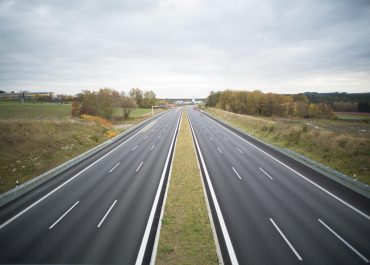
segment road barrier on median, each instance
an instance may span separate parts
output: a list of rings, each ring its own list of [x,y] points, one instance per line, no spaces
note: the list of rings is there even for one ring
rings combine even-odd
[[[205,115],[219,122],[244,135],[248,137],[281,153],[282,153],[298,162],[299,162],[321,174],[326,177],[330,178],[336,182],[341,184],[358,193],[370,199],[370,189],[369,185],[363,183],[358,181],[331,168],[309,158],[303,155],[297,153],[291,150],[285,148],[281,148],[271,144],[266,143],[259,139],[252,136],[241,130],[234,127],[229,123],[224,121],[220,121],[212,115],[203,111],[200,111]]]
[[[74,158],[46,172],[28,181],[17,187],[16,187],[1,195],[0,196],[0,207],[14,200],[56,176],[72,167],[91,156],[97,153],[105,148],[111,144],[119,140],[136,129],[147,123],[148,123],[160,115],[162,115],[166,112],[162,112],[153,116],[146,120],[125,131],[97,146]]]

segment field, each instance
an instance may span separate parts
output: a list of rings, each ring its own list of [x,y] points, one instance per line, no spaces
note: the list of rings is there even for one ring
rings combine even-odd
[[[73,119],[70,115],[71,104],[66,104],[28,103],[22,104],[15,102],[0,102],[0,194],[14,187],[16,180],[23,183],[32,178],[39,175],[56,166],[82,153],[103,142],[118,132],[111,130],[91,122],[82,121],[81,119]],[[134,119],[130,119],[130,126],[143,120],[149,116],[140,116],[147,114],[149,110],[138,109],[132,111]],[[116,128],[120,130],[124,130],[128,127]]]
[[[134,119],[139,118],[144,116],[152,114],[151,113],[151,109],[137,108],[132,110],[131,110],[129,115],[129,119]],[[120,108],[116,108],[113,115],[114,118],[119,118],[123,116],[123,110]]]
[[[26,103],[22,104],[17,102],[0,102],[0,120],[5,120],[14,119],[25,120],[34,119],[38,120],[45,119],[65,119],[70,117],[71,105],[69,104],[59,104],[47,103],[43,104],[35,103]]]
[[[337,112],[336,115],[337,119],[343,120],[356,121],[365,121],[369,122],[370,120],[370,113],[366,113],[348,112]]]
[[[16,119],[23,120],[35,119],[39,120],[48,119],[55,119],[59,120],[62,119],[71,118],[70,114],[71,108],[71,104],[40,103],[26,103],[22,104],[14,101],[8,102],[0,102],[0,120]],[[129,119],[130,120],[140,119],[151,115],[151,109],[136,108],[131,111]],[[117,109],[114,116],[118,117],[122,116],[122,109]],[[154,112],[157,113],[163,110],[159,109],[155,109]]]
[[[144,116],[151,115],[151,109],[150,109],[136,108],[138,109],[133,109],[130,113],[130,118],[134,119],[137,118]]]
[[[119,108],[118,107],[113,115],[113,122],[116,124],[130,124],[137,123],[151,116],[152,111],[151,109],[137,108],[134,109],[130,111],[129,118],[126,120],[121,120],[121,119],[123,115],[123,110]],[[163,109],[154,109],[154,115],[165,110]]]
[[[157,255],[156,264],[218,264],[218,258],[216,252],[215,245],[206,206],[201,180],[191,136],[190,128],[185,112],[181,124],[175,154],[172,173],[169,185],[168,195],[163,218]]]
[[[206,111],[222,120],[226,121],[238,128],[245,131],[262,140],[280,147],[287,148],[304,155],[347,175],[356,178],[363,183],[370,184],[370,123],[361,121],[310,119],[267,118],[236,114],[216,109],[206,109]]]

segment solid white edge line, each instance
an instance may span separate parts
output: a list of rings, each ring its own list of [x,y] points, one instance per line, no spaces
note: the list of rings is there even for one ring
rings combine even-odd
[[[141,133],[141,129],[139,131],[120,144],[116,147],[100,158],[79,172],[69,179],[64,182],[60,185],[33,203],[17,214],[2,224],[0,225],[0,229],[4,228],[4,227],[35,206],[60,189],[73,180],[81,174],[100,161],[122,146],[134,137],[140,133]]]
[[[142,166],[144,161],[142,161],[138,167],[137,166],[136,172],[138,172],[141,167]]]
[[[232,169],[236,175],[237,175],[239,179],[242,179],[238,172],[237,171],[233,166]]]
[[[113,170],[114,172],[114,170],[120,163],[119,161],[109,172],[110,174]]]
[[[294,253],[299,260],[301,261],[303,260],[301,256],[299,254],[295,249],[293,246],[286,237],[276,224],[272,218],[269,218],[269,219],[275,228],[283,238],[288,245]]]
[[[106,213],[101,220],[97,226],[97,228],[100,228],[106,218],[114,206],[116,204],[117,200],[115,200]]]
[[[138,146],[137,145],[130,151],[134,151]]]
[[[358,251],[350,244],[339,235],[324,222],[320,219],[317,220],[325,227],[341,241],[349,248],[354,252],[362,259],[367,263],[369,263],[369,260]]]
[[[49,231],[51,229],[58,223],[72,210],[79,202],[80,201],[77,201],[59,218],[49,227]]]
[[[161,188],[163,184],[166,171],[169,161],[171,152],[175,139],[177,130],[178,131],[180,119],[181,119],[181,114],[180,114],[170,147],[169,150],[165,164],[161,177],[158,187],[157,192],[155,196],[153,204],[148,220],[143,237],[138,254],[135,264],[137,265],[141,265],[142,264],[146,248],[151,230],[152,225],[156,209],[158,204],[159,198],[161,192]]]
[[[274,179],[260,167],[258,168],[268,177],[272,180]]]
[[[217,146],[218,151],[222,154],[222,152],[220,148],[218,147]]]
[[[206,116],[217,124],[221,127],[227,130],[238,137],[239,138],[249,144],[269,157],[285,167],[293,172],[319,189],[332,197],[351,209],[361,215],[365,218],[370,221],[370,216],[353,206],[340,198],[313,181],[309,179],[300,173],[290,167],[271,155],[264,151],[247,140],[243,138],[226,127],[213,120],[209,117],[206,114]]]
[[[173,162],[175,157],[176,151],[176,147],[178,138],[177,136],[175,143],[173,155],[171,161],[168,179],[164,196],[162,207],[159,219],[157,231],[153,247],[153,249],[150,264],[151,265],[155,265],[156,255],[157,257],[157,252],[160,236],[161,229],[163,216],[164,214],[165,206],[167,198],[169,188],[171,177],[173,165]],[[180,121],[179,128],[181,127],[182,119]]]
[[[203,156],[201,151],[195,134],[193,128],[192,124],[191,119],[189,119],[194,138],[197,148],[199,152],[200,159],[203,167],[206,178],[210,192],[215,208],[218,219],[220,223],[221,230],[223,235],[229,255],[231,262],[231,264],[239,264],[232,244],[226,225],[218,202],[211,182],[207,168],[204,161]]]
[[[209,201],[209,198],[207,193],[204,179],[203,175],[199,161],[199,157],[195,147],[195,142],[193,134],[192,135],[192,139],[194,150],[196,157],[198,168],[203,189],[203,192],[207,208],[207,210],[212,230],[216,251],[219,261],[218,265],[224,265],[224,263],[220,246],[215,226]],[[188,113],[188,121],[190,125],[190,118]]]

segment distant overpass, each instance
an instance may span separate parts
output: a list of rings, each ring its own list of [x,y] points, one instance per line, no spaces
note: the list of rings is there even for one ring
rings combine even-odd
[[[169,102],[179,105],[190,105],[203,103],[205,102],[205,98],[171,98],[165,98],[162,100]]]

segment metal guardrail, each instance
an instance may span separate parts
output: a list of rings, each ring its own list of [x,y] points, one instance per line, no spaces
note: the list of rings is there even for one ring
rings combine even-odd
[[[319,172],[325,176],[337,182],[338,182],[370,199],[370,186],[340,172],[320,163],[305,156],[288,149],[276,147],[272,147],[282,152],[294,159]]]
[[[149,122],[155,118],[159,115],[161,115],[166,112],[161,112],[143,121],[127,130],[97,146],[58,166],[36,177],[35,177],[19,186],[12,189],[0,195],[0,207],[12,201],[35,188],[47,181],[51,179],[89,157],[97,153],[111,144],[119,140],[124,137],[128,134],[142,125]]]

